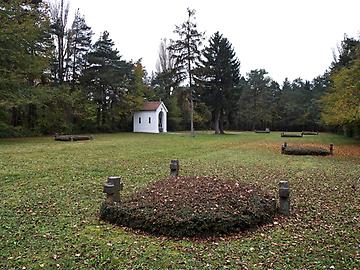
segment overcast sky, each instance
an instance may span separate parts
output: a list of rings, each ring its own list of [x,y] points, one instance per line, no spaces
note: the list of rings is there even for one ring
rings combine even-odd
[[[69,0],[72,13],[78,8],[85,17],[87,23],[95,33],[94,40],[98,39],[100,33],[107,29],[118,50],[125,60],[137,60],[141,57],[148,74],[155,70],[159,45],[162,38],[175,38],[173,31],[176,26],[186,20],[186,8],[189,7],[196,10],[196,19],[199,31],[205,31],[207,40],[216,30],[222,33],[232,44],[241,63],[241,74],[244,75],[252,69],[261,68],[266,69],[271,77],[281,83],[286,76],[291,80],[299,77],[309,80],[323,73],[329,66],[333,58],[333,51],[343,38],[345,33],[353,37],[359,37],[360,31],[360,0],[210,0],[104,0],[100,1],[78,0]]]

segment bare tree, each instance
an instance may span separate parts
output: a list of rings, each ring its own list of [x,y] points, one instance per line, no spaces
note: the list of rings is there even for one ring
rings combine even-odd
[[[156,69],[157,73],[167,72],[173,70],[175,62],[172,56],[172,51],[171,51],[168,49],[169,45],[166,38],[164,38],[163,40],[162,38],[159,48],[159,57],[156,64]]]
[[[64,2],[64,0],[60,0],[60,2],[58,1],[53,2],[50,7],[51,19],[52,26],[56,49],[57,53],[56,52],[57,60],[56,58],[57,64],[57,69],[56,76],[60,84],[64,81],[65,71],[64,64],[64,60],[66,56],[67,50],[66,38],[67,34],[67,23],[69,11],[69,2]]]

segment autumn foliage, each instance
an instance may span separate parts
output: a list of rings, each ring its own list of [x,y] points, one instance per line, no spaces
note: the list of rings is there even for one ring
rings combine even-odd
[[[271,221],[277,210],[275,199],[258,188],[247,186],[241,183],[229,180],[222,180],[211,177],[177,177],[154,182],[146,188],[135,193],[120,203],[115,205],[103,204],[100,211],[101,219],[120,225],[149,232],[158,235],[166,235],[178,237],[189,236],[202,236],[221,235],[254,227]]]

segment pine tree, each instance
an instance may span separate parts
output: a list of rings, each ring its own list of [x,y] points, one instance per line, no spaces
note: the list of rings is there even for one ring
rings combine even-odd
[[[337,56],[335,52],[334,53],[334,59],[330,67],[332,72],[335,72],[340,69],[344,67],[349,67],[352,63],[353,60],[357,57],[359,49],[360,40],[354,39],[356,38],[351,38],[346,35],[345,35],[343,40],[338,48]]]
[[[196,71],[197,76],[195,78],[201,90],[202,88],[200,99],[204,101],[211,110],[213,115],[213,126],[216,134],[224,134],[224,113],[228,114],[235,106],[237,97],[236,94],[236,86],[238,85],[240,78],[240,74],[239,70],[240,64],[237,58],[230,42],[217,31],[209,40],[209,45],[204,49],[202,58]]]
[[[88,60],[89,66],[84,70],[84,74],[81,79],[81,82],[84,88],[87,89],[89,98],[97,103],[97,126],[100,128],[114,128],[118,119],[124,112],[121,105],[125,105],[127,96],[132,87],[132,83],[134,82],[133,73],[133,64],[122,60],[117,50],[113,48],[115,43],[109,38],[109,33],[105,31],[94,45],[92,50],[88,55]]]
[[[179,39],[171,42],[169,48],[172,53],[172,56],[175,61],[175,67],[180,80],[188,79],[190,107],[191,114],[190,119],[191,133],[193,137],[195,135],[194,128],[194,120],[193,79],[193,74],[195,66],[195,62],[199,59],[201,54],[200,49],[203,39],[203,33],[197,30],[197,25],[194,21],[195,11],[188,8],[187,11],[188,15],[188,19],[183,23],[179,26],[176,26],[175,32],[179,37]]]
[[[241,121],[245,124],[245,128],[254,130],[259,128],[264,129],[271,123],[271,107],[273,99],[273,95],[271,90],[272,82],[271,78],[267,76],[267,72],[263,69],[259,69],[255,70],[251,70],[247,75],[247,76],[240,99],[239,104],[240,109],[239,112]]]
[[[68,34],[68,41],[67,66],[69,75],[69,79],[72,83],[72,87],[79,83],[79,79],[83,71],[87,64],[86,59],[87,54],[91,48],[91,44],[92,38],[93,33],[90,27],[86,24],[84,16],[81,16],[79,10],[77,10],[72,26]]]

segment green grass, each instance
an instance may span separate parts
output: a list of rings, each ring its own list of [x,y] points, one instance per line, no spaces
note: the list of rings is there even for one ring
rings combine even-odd
[[[360,265],[360,142],[330,134],[323,134],[301,138],[281,138],[280,133],[260,134],[243,132],[222,136],[203,133],[193,138],[187,134],[174,134],[152,135],[127,133],[106,135],[97,135],[94,141],[72,142],[56,142],[51,138],[0,139],[0,269],[243,269],[328,269],[333,266],[337,269],[358,269]],[[122,175],[125,188],[122,195],[127,196],[152,181],[166,177],[169,173],[169,161],[175,158],[180,159],[180,175],[204,175],[235,179],[258,185],[276,195],[278,181],[285,179],[290,181],[293,215],[288,218],[250,232],[204,241],[192,241],[188,239],[160,238],[134,232],[98,221],[99,207],[104,198],[101,187],[109,175]],[[327,146],[334,142],[335,156],[325,157],[280,155],[280,147],[285,140],[289,145],[301,143]]]

